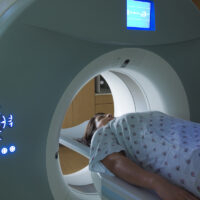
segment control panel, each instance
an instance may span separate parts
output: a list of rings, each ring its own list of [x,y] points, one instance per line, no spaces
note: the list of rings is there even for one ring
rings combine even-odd
[[[14,127],[14,122],[13,115],[11,114],[6,115],[2,113],[0,113],[0,156],[2,156],[6,155],[10,153],[14,153],[16,150],[16,146],[12,144],[10,145],[4,145],[5,139],[6,134],[7,134],[6,130]]]

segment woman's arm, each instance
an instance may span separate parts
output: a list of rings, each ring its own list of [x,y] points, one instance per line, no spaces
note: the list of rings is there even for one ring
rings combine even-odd
[[[105,158],[101,162],[113,173],[120,178],[126,181],[131,184],[153,190],[160,196],[162,200],[199,200],[188,192],[181,188],[171,183],[162,177],[154,173],[149,172],[143,169],[126,157],[120,152],[118,153],[114,153],[109,155]]]

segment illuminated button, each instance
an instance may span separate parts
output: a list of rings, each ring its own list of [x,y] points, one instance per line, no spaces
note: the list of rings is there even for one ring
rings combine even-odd
[[[4,155],[7,154],[8,150],[8,149],[4,147],[4,148],[1,149],[1,153]]]
[[[11,153],[15,152],[16,148],[15,146],[10,146],[9,150]]]
[[[7,125],[11,128],[12,128],[14,124],[13,123],[13,116],[14,115],[10,114],[7,120]]]
[[[6,125],[6,120],[5,116],[2,116],[1,125],[2,123],[2,128],[5,129]]]
[[[0,141],[4,140],[2,139],[4,138],[0,137]]]
[[[5,130],[6,124],[6,120],[5,116],[0,113],[0,133],[3,132],[4,128]]]

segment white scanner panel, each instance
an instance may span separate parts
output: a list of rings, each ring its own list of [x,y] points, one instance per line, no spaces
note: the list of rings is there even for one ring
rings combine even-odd
[[[1,116],[6,116],[6,121],[9,121],[8,116],[12,113],[15,126],[6,128],[0,135],[0,150],[13,144],[17,147],[15,153],[0,154],[1,188],[0,198],[8,200],[18,199],[41,200],[45,199],[54,200],[79,199],[69,188],[64,180],[57,157],[59,142],[59,135],[64,115],[72,100],[84,84],[98,74],[104,74],[108,82],[112,79],[119,79],[127,86],[129,93],[129,102],[134,101],[133,110],[153,110],[157,109],[176,116],[200,122],[199,94],[200,36],[200,13],[196,6],[189,0],[178,0],[174,2],[154,1],[156,15],[156,31],[126,30],[126,5],[121,0],[111,0],[106,4],[96,0],[75,1],[69,0],[17,0],[0,18],[0,110]],[[130,59],[129,64],[123,68],[123,64],[126,59]],[[133,86],[137,90],[131,90]],[[139,104],[141,98],[143,103]]]

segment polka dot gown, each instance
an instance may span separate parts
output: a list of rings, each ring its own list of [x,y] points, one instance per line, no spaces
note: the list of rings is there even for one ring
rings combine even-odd
[[[96,131],[92,139],[90,150],[90,158],[89,167],[91,171],[99,172],[114,175],[107,169],[106,169],[100,161],[106,157],[106,156],[116,152],[124,151],[127,157],[144,169],[161,175],[172,182],[180,186],[185,188],[200,198],[200,124],[172,117],[157,111],[153,112],[135,113],[130,113],[114,119],[105,126]]]

